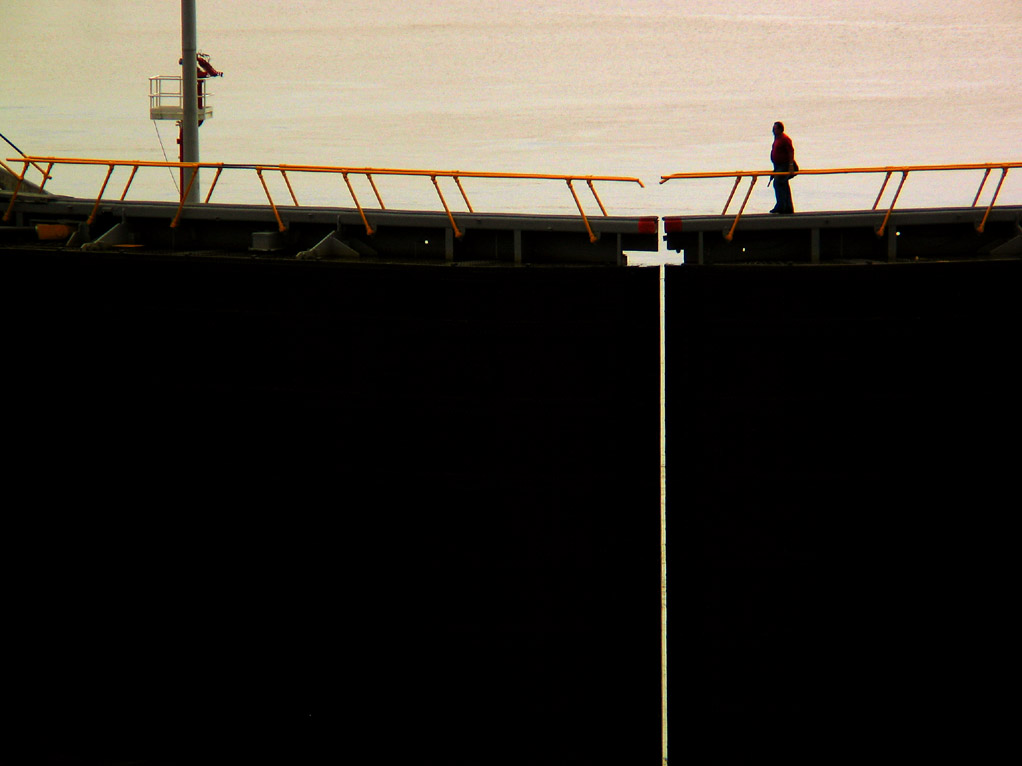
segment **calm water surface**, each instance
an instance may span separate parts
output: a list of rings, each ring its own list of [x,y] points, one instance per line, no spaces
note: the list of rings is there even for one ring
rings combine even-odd
[[[646,184],[598,187],[611,214],[719,213],[731,184],[726,181],[657,182],[664,173],[766,168],[773,120],[785,121],[802,168],[1019,160],[1022,131],[1022,3],[1017,0],[949,0],[939,3],[904,0],[792,0],[780,4],[738,0],[444,0],[304,0],[198,0],[199,47],[226,76],[212,82],[215,117],[200,130],[202,160],[638,176]],[[148,76],[180,73],[180,3],[167,0],[0,0],[0,131],[28,154],[157,160],[176,157],[176,126],[148,118]],[[570,212],[575,207],[563,183],[531,182],[506,186],[471,180],[466,186],[476,210]],[[799,210],[870,207],[882,179],[871,177],[802,177],[794,188]],[[911,177],[899,204],[970,204],[980,178],[930,175]],[[388,207],[436,206],[438,200],[428,179],[405,182],[387,178],[379,183]],[[301,203],[350,205],[341,179],[318,176],[294,180]],[[240,174],[220,180],[215,200],[259,203],[264,199],[254,175]],[[51,184],[59,193],[96,194],[102,177],[91,171],[60,169]],[[177,191],[167,170],[141,172],[132,195],[172,199]],[[1022,203],[1022,172],[1015,171],[1001,193],[1002,202]],[[748,210],[762,213],[774,204],[771,189],[754,193]]]

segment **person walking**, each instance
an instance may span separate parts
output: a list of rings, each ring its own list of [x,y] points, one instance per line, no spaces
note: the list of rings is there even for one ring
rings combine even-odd
[[[770,156],[774,172],[783,174],[770,177],[774,185],[776,203],[774,208],[768,212],[778,214],[793,214],[794,211],[789,182],[797,168],[792,140],[784,133],[784,126],[782,122],[778,121],[773,124],[772,130],[774,137]]]

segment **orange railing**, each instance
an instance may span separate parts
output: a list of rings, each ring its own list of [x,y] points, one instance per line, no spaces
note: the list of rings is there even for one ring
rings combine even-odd
[[[871,209],[876,210],[892,176],[897,173],[901,174],[900,182],[882,221],[876,230],[877,236],[882,236],[910,172],[951,171],[984,171],[984,175],[972,203],[972,208],[976,206],[991,172],[995,170],[1001,170],[999,182],[981,220],[975,227],[982,234],[989,215],[995,204],[1009,169],[1022,167],[1022,162],[1008,163],[986,163],[855,168],[801,169],[797,175],[874,174],[884,173],[885,178]],[[749,188],[729,231],[724,236],[730,242],[758,179],[787,174],[770,171],[733,171],[728,172],[679,173],[662,175],[660,184],[677,179],[735,178],[734,184],[721,215],[725,215],[742,180],[746,178],[752,179]]]
[[[54,165],[86,165],[107,167],[107,171],[88,221],[94,220],[113,172],[118,167],[130,169],[130,174],[119,199],[124,200],[139,168],[173,168],[192,171],[181,193],[177,211],[170,225],[176,228],[182,216],[185,203],[200,169],[216,170],[203,204],[209,202],[222,172],[226,170],[254,171],[261,185],[281,231],[287,230],[264,177],[265,172],[281,173],[295,207],[300,205],[287,173],[307,173],[334,174],[342,176],[368,234],[375,233],[350,180],[350,175],[363,176],[368,180],[381,210],[386,208],[373,176],[429,177],[433,184],[456,237],[463,236],[440,186],[439,179],[448,178],[454,181],[470,213],[475,213],[462,183],[462,179],[541,180],[556,180],[565,182],[580,213],[591,242],[598,240],[591,227],[589,220],[573,184],[577,181],[586,182],[603,216],[609,215],[595,189],[595,182],[621,182],[643,184],[640,179],[632,177],[553,174],[504,173],[381,168],[365,168],[277,164],[279,165],[138,161],[40,157],[22,157],[7,160],[14,163],[22,163],[24,167],[3,219],[8,221],[21,184],[30,166],[38,167],[44,176],[43,186]]]
[[[2,161],[0,161],[0,167],[13,177],[18,179],[18,189],[25,181],[25,175],[27,172],[27,166],[20,174]],[[39,171],[41,177],[40,188],[45,185],[46,181],[51,177],[47,169],[42,168],[38,163],[30,161],[28,165]],[[13,162],[24,162],[23,158],[11,159],[9,157],[8,161]]]

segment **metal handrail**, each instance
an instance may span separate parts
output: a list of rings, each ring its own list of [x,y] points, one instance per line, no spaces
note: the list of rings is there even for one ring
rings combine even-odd
[[[14,170],[4,162],[0,160],[0,166],[9,174],[18,181],[16,188],[20,188],[20,186],[25,180],[25,176],[27,169],[20,174]],[[42,177],[42,179],[39,185],[41,191],[48,179],[52,177],[49,173],[49,168],[45,169],[35,162],[30,162],[31,166],[38,170]],[[24,162],[24,158],[17,158],[16,162]],[[16,161],[9,158],[8,161]]]
[[[184,89],[184,78],[180,75],[160,75],[149,78],[150,87],[149,96],[151,119],[179,119],[183,112],[185,96]],[[207,112],[204,117],[210,116],[212,111],[210,104],[211,98],[214,94],[208,90],[206,84],[210,78],[200,77],[197,81],[199,110]]]
[[[212,169],[216,172],[203,203],[209,202],[221,174],[225,170],[253,170],[261,184],[282,233],[286,228],[262,173],[270,171],[280,173],[287,187],[295,207],[300,206],[287,173],[324,173],[341,175],[353,200],[368,234],[375,233],[349,179],[350,175],[365,176],[372,188],[381,209],[387,209],[373,177],[386,175],[412,177],[427,177],[431,179],[456,237],[460,238],[465,234],[459,228],[437,180],[448,177],[454,181],[470,213],[475,212],[461,182],[464,178],[481,178],[507,180],[560,180],[566,183],[582,218],[591,243],[598,240],[573,185],[574,181],[585,181],[604,217],[607,212],[595,189],[594,182],[620,182],[635,183],[644,188],[642,181],[634,177],[555,174],[505,173],[467,171],[325,166],[282,164],[247,164],[140,161],[42,157],[20,157],[7,160],[22,163],[24,167],[3,219],[9,220],[22,181],[30,164],[47,163],[47,177],[50,169],[56,164],[105,166],[107,172],[87,223],[93,223],[110,178],[116,167],[130,168],[131,172],[119,200],[124,200],[138,169],[145,167],[191,169],[191,174],[180,196],[180,203],[170,227],[176,228],[183,213],[185,201],[200,169]]]
[[[882,173],[886,176],[871,209],[876,210],[891,178],[896,173],[901,173],[900,182],[881,223],[875,231],[878,237],[883,236],[899,196],[910,172],[984,170],[984,175],[971,206],[975,208],[991,171],[1000,169],[1001,177],[981,221],[976,226],[977,232],[982,233],[990,213],[995,204],[1009,169],[1022,167],[1022,162],[1003,163],[969,163],[957,164],[815,169],[800,169],[797,175],[873,174]],[[661,176],[660,184],[677,179],[735,178],[735,182],[721,215],[725,215],[739,185],[744,178],[750,178],[751,182],[741,207],[729,231],[723,236],[730,242],[757,180],[761,177],[786,176],[788,172],[764,171],[732,171],[726,172],[675,173]]]

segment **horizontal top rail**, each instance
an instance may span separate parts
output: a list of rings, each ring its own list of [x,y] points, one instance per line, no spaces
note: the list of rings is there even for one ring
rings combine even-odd
[[[1009,170],[1022,168],[1022,162],[1003,162],[999,163],[967,163],[923,165],[878,166],[874,167],[799,169],[796,175],[884,174],[885,178],[871,209],[876,210],[892,175],[900,172],[901,180],[882,222],[876,229],[877,236],[883,235],[902,189],[909,174],[913,172],[984,171],[983,177],[972,204],[976,206],[990,173],[994,170],[1001,170],[1000,180],[982,219],[976,226],[978,232],[982,232]],[[672,180],[690,179],[735,178],[734,184],[721,215],[725,215],[739,185],[745,177],[752,180],[742,205],[729,231],[724,234],[726,240],[731,240],[753,189],[760,177],[791,176],[788,171],[762,170],[748,171],[738,170],[665,174],[661,176],[660,185]]]
[[[912,165],[840,168],[799,169],[797,175],[866,174],[926,171],[983,170],[1022,168],[1022,162],[1008,162],[1006,163],[970,163],[931,165]],[[786,171],[774,171],[770,170],[756,171],[738,170],[734,171],[720,171],[666,174],[661,176],[661,184],[674,179],[721,178],[788,175]]]
[[[566,182],[592,243],[599,238],[593,231],[573,185],[575,181],[586,182],[604,217],[607,212],[595,189],[594,182],[612,182],[635,183],[644,188],[640,178],[625,176],[503,172],[331,166],[295,164],[222,163],[42,157],[20,157],[7,160],[25,165],[19,180],[19,188],[30,165],[39,168],[44,175],[44,183],[54,165],[104,166],[108,169],[89,222],[93,220],[113,170],[119,167],[131,169],[131,175],[120,198],[124,199],[138,168],[174,168],[193,171],[186,187],[181,190],[181,202],[171,227],[177,226],[182,214],[184,202],[200,169],[211,169],[217,172],[204,201],[209,202],[220,175],[225,170],[248,170],[256,173],[276,218],[281,231],[286,230],[263,176],[263,172],[279,172],[284,179],[295,206],[300,206],[293,188],[287,177],[288,173],[324,173],[341,175],[370,235],[374,232],[349,180],[348,175],[366,176],[382,210],[386,208],[373,176],[427,177],[431,179],[457,238],[463,236],[440,188],[437,178],[449,178],[455,182],[470,213],[475,212],[461,183],[464,178],[510,180],[553,180]],[[3,219],[8,220],[18,191],[17,187]]]
[[[331,173],[344,174],[400,175],[404,176],[482,178],[520,180],[553,180],[633,182],[644,188],[643,182],[638,177],[597,175],[496,172],[342,166],[328,166],[300,164],[193,162],[129,160],[117,160],[86,158],[20,157],[7,159],[8,163],[22,163],[27,160],[36,165],[46,163],[76,165],[88,165],[124,167],[140,167],[260,170]]]

